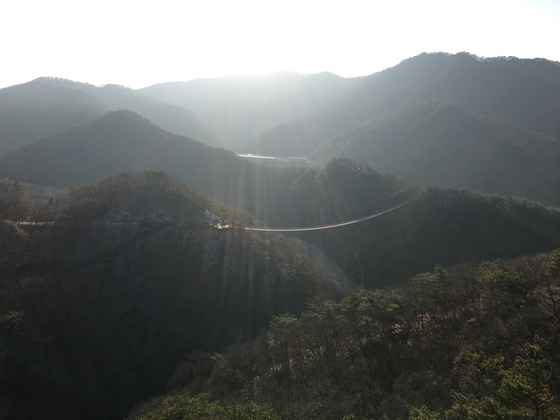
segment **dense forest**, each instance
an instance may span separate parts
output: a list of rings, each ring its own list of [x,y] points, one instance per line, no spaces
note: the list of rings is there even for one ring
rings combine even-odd
[[[239,76],[160,84],[137,91],[116,85],[97,86],[54,78],[43,78],[0,90],[0,419],[348,419],[383,418],[423,419],[560,418],[560,333],[560,125],[560,66],[556,62],[505,57],[485,59],[467,53],[453,54],[420,54],[372,76],[345,79],[329,73]],[[232,151],[273,154],[267,159],[246,159]]]
[[[326,204],[307,208],[313,224],[350,216],[361,205],[386,205],[395,188],[401,191],[393,201],[413,197],[410,203],[380,218],[330,237],[323,233],[318,240],[308,233],[305,239],[243,230],[243,226],[259,224],[251,215],[212,200],[163,172],[124,173],[41,200],[32,200],[19,182],[2,182],[1,271],[2,402],[7,418],[31,418],[44,415],[59,418],[122,418],[128,416],[171,419],[174,415],[214,418],[324,418],[398,416],[437,412],[447,416],[477,407],[482,390],[462,390],[463,382],[486,379],[462,377],[469,363],[491,364],[496,382],[488,409],[508,413],[557,409],[552,399],[540,408],[530,406],[531,399],[554,395],[554,322],[546,316],[555,316],[558,253],[503,262],[465,263],[498,256],[522,255],[559,246],[560,219],[556,210],[528,202],[455,190],[401,190],[402,182],[348,161],[334,161],[323,171],[311,175],[324,187],[300,192],[314,203],[313,190],[334,200],[348,201],[359,178],[372,189],[370,195],[358,195],[367,202],[345,206],[342,214],[329,213]],[[504,381],[510,371],[526,382],[532,373],[516,372],[528,363],[544,364],[547,382],[536,391],[539,395],[515,400],[517,391]],[[358,287],[338,279],[301,244],[338,243],[324,249]],[[438,263],[451,267],[420,275],[424,267]],[[340,190],[324,191],[336,181]],[[477,213],[476,221],[468,222],[467,215]],[[353,264],[342,264],[344,258],[354,258]],[[170,396],[151,399],[167,390]],[[219,224],[208,215],[220,215]]]
[[[28,202],[19,184],[3,184],[0,273],[1,328],[0,391],[2,404],[10,418],[123,418],[134,403],[161,390],[184,354],[195,349],[215,351],[227,344],[244,341],[265,327],[273,314],[289,311],[299,313],[312,296],[340,297],[344,290],[331,275],[303,252],[300,245],[288,239],[252,234],[239,229],[220,229],[210,224],[205,212],[218,212],[231,223],[244,224],[243,219],[230,220],[228,210],[160,172],[153,171],[138,175],[126,173],[87,186],[71,189],[63,196],[37,207]]]
[[[136,413],[141,419],[204,418],[346,418],[476,419],[485,418],[558,418],[560,411],[557,398],[560,388],[560,361],[558,353],[560,251],[506,261],[496,260],[479,264],[462,264],[449,269],[440,268],[413,277],[399,288],[359,289],[346,295],[340,302],[315,298],[300,316],[287,313],[274,317],[267,330],[250,342],[231,346],[217,354],[192,353],[185,356],[169,385],[169,394],[137,408]]]

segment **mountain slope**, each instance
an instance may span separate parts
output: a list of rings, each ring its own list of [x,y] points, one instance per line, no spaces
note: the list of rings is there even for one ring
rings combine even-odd
[[[221,149],[214,149],[195,141],[168,133],[135,114],[122,111],[108,114],[95,122],[40,141],[0,157],[0,176],[44,185],[67,186],[97,179],[124,170],[138,171],[153,168],[167,171],[206,193],[254,215],[269,226],[280,227],[317,226],[361,218],[405,202],[417,194],[414,189],[390,174],[383,175],[362,164],[340,159],[334,160],[323,169],[292,168],[283,170],[258,166]],[[318,248],[347,275],[352,283],[373,286],[406,279],[410,275],[429,269],[436,264],[447,266],[463,261],[513,257],[527,253],[548,251],[560,245],[560,219],[557,211],[526,201],[470,193],[465,191],[429,189],[406,206],[383,216],[360,224],[337,229],[304,233],[294,235]],[[449,112],[461,119],[466,115],[445,106],[441,112]]]
[[[218,134],[191,112],[181,107],[158,101],[132,90],[120,86],[110,85],[102,87],[60,79],[48,78],[41,78],[30,82],[0,90],[0,154],[29,143],[42,137],[90,122],[111,110],[127,109],[136,112],[168,130],[183,135],[187,135],[205,143],[216,146],[225,145]]]
[[[347,295],[339,302],[316,300],[299,318],[287,314],[274,318],[267,331],[255,341],[227,348],[213,365],[197,354],[190,355],[177,371],[175,387],[165,398],[145,407],[140,420],[168,418],[177,413],[216,412],[222,407],[220,418],[233,419],[239,417],[228,413],[253,404],[253,410],[271,408],[274,414],[259,418],[338,419],[342,418],[461,419],[488,418],[558,418],[560,414],[558,376],[560,372],[558,312],[560,251],[548,254],[529,256],[509,261],[488,261],[479,265],[467,264],[448,270],[439,267],[415,277],[402,287],[375,290],[359,289]]]
[[[39,78],[30,82],[1,89],[0,90],[0,110],[10,109],[27,103],[42,102],[71,103],[77,103],[88,104],[102,108],[107,105],[104,102],[87,92],[83,88],[89,86],[85,84],[70,82],[52,78]]]
[[[406,60],[394,67],[365,78],[356,89],[333,102],[330,107],[309,117],[282,124],[262,134],[253,145],[252,152],[277,156],[306,155],[312,159],[326,161],[334,157],[358,159],[380,170],[386,170],[411,182],[426,185],[454,186],[501,194],[518,195],[556,205],[560,203],[560,191],[557,186],[560,173],[558,162],[560,139],[560,124],[557,111],[560,107],[560,64],[544,60],[524,60],[512,58],[482,59],[464,53],[455,55],[443,54],[425,54]]]
[[[281,123],[322,108],[333,99],[349,90],[357,83],[359,79],[343,79],[331,73],[325,73],[308,75],[291,73],[275,73],[255,76],[230,76],[218,79],[200,79],[187,82],[174,82],[155,85],[139,90],[143,93],[164,101],[180,105],[192,110],[219,130],[231,149],[242,150],[244,145],[253,140],[261,132]]]
[[[91,123],[45,138],[0,157],[0,176],[41,185],[54,186],[69,186],[97,180],[123,170],[139,171],[154,168],[163,170],[187,182],[204,193],[217,197],[237,207],[245,209],[260,209],[265,213],[274,209],[282,199],[273,193],[282,185],[290,183],[297,173],[259,166],[223,149],[213,148],[194,140],[169,133],[136,114],[126,111],[116,111],[107,114]]]
[[[308,299],[319,294],[337,298],[343,292],[330,275],[302,253],[298,246],[285,238],[256,236],[238,229],[220,230],[209,224],[204,211],[218,212],[231,223],[238,224],[238,220],[229,218],[235,211],[224,208],[162,172],[151,171],[137,175],[125,173],[83,187],[70,189],[64,197],[54,200],[52,207],[41,215],[48,224],[26,225],[0,224],[0,318],[2,354],[0,391],[3,413],[8,418],[123,418],[133,405],[164,391],[166,383],[185,353],[196,350],[215,351],[235,342],[245,341],[265,326],[273,314],[285,312],[300,313]]]
[[[515,124],[556,138],[560,138],[560,123],[557,117],[557,111],[560,107],[560,64],[540,59],[533,60],[510,58],[483,59],[464,53],[454,55],[438,53],[434,54],[424,54],[405,60],[398,65],[367,77],[351,92],[334,101],[329,108],[315,113],[313,117],[289,123],[287,127],[281,126],[262,134],[253,145],[254,153],[273,154],[286,156],[294,154],[293,146],[306,154],[311,153],[324,142],[374,120],[385,118],[403,107],[428,102],[448,102],[474,114],[511,120]],[[285,132],[290,132],[291,139],[285,140]]]
[[[79,184],[101,178],[121,170],[140,170],[152,168],[167,168],[181,171],[181,159],[185,159],[184,164],[197,158],[189,154],[210,150],[207,146],[186,137],[180,137],[167,132],[136,114],[126,111],[115,111],[107,114],[91,123],[43,139],[27,146],[11,152],[0,159],[0,173],[9,178],[17,178],[41,185],[62,186],[72,184]],[[231,154],[216,149],[215,154],[226,156]]]
[[[382,216],[357,224],[340,228],[288,234],[320,248],[333,262],[337,264],[354,284],[375,287],[396,284],[419,272],[429,270],[436,265],[448,266],[468,261],[473,262],[498,258],[510,258],[537,252],[548,252],[560,246],[560,211],[528,200],[469,192],[465,190],[429,188],[423,191],[411,188],[391,175],[383,175],[363,165],[337,158],[320,171],[307,171],[290,185],[275,215],[276,221],[268,214],[267,223],[273,226],[315,226],[355,219],[370,215],[403,203],[407,204]]]
[[[38,79],[29,83],[10,87],[0,90],[0,155],[8,151],[30,143],[44,136],[49,135],[77,126],[87,123],[109,111],[109,106],[97,98],[76,87],[59,86],[46,79]]]
[[[332,140],[325,144],[314,156],[322,155],[326,158],[333,155],[364,161],[381,171],[388,171],[410,182],[423,185],[455,186],[485,192],[522,196],[549,204],[560,205],[560,141],[551,137],[529,131],[503,120],[477,117],[449,104],[441,103],[427,103],[405,109],[397,115],[378,123],[363,127],[349,134]]]
[[[124,109],[133,111],[146,118],[165,129],[179,135],[184,135],[195,139],[207,145],[223,147],[227,145],[221,136],[212,128],[191,111],[183,107],[153,99],[134,90],[120,86],[114,85],[106,85],[100,88],[88,87],[90,92],[105,102],[114,110]]]

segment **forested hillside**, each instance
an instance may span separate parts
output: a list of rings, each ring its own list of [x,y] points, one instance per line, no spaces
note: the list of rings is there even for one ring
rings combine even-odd
[[[560,418],[560,314],[560,64],[551,61],[436,53],[419,55],[371,76],[347,79],[328,73],[309,75],[282,73],[165,83],[137,91],[116,85],[97,86],[47,77],[0,90],[0,419],[179,419],[366,419]],[[283,166],[263,165],[219,146],[287,157]]]
[[[35,184],[54,186],[64,186],[92,181],[111,175],[121,170],[141,170],[155,168],[165,170],[178,175],[183,171],[189,172],[189,165],[209,154],[215,156],[218,161],[235,155],[224,150],[212,149],[192,139],[175,135],[165,131],[139,115],[128,111],[113,111],[86,125],[44,138],[25,147],[15,150],[0,158],[0,174],[8,178],[24,180]],[[204,178],[205,173],[190,170],[191,174]]]
[[[229,347],[217,357],[197,353],[186,356],[176,372],[168,395],[137,409],[134,413],[144,419],[172,419],[174,414],[185,417],[221,413],[221,418],[237,418],[235,412],[254,412],[252,418],[316,419],[353,418],[467,419],[484,418],[558,418],[560,411],[558,400],[560,389],[559,329],[560,251],[507,261],[495,260],[478,265],[464,264],[448,270],[440,268],[415,276],[403,287],[373,290],[361,289],[348,294],[339,302],[315,299],[301,316],[285,314],[273,318],[267,331],[251,342]]]
[[[168,133],[135,114],[121,111],[108,114],[95,122],[40,141],[0,158],[0,176],[48,185],[65,186],[87,182],[125,170],[137,171],[158,168],[182,179],[201,191],[255,216],[264,224],[274,227],[296,227],[317,226],[361,218],[416,198],[410,204],[383,217],[357,225],[336,229],[301,233],[292,235],[319,248],[356,284],[374,286],[403,281],[412,274],[431,269],[435,264],[448,265],[460,262],[520,256],[526,253],[544,252],[560,246],[560,216],[557,210],[527,201],[475,194],[466,191],[429,189],[423,192],[389,174],[384,175],[364,165],[347,160],[334,160],[322,169],[289,168],[281,169],[260,166],[244,160],[225,150],[211,148],[193,140]]]
[[[130,417],[168,418],[170,411],[226,418],[330,418],[353,414],[358,417],[442,415],[460,419],[473,410],[507,417],[520,414],[553,416],[559,411],[553,398],[558,393],[555,318],[558,252],[506,262],[468,263],[494,256],[522,255],[558,245],[560,226],[558,211],[533,203],[457,190],[402,190],[402,182],[348,161],[336,161],[310,179],[322,187],[305,196],[318,206],[310,208],[311,222],[338,217],[319,201],[333,197],[332,204],[348,203],[344,214],[350,216],[364,205],[413,199],[409,204],[357,228],[322,237],[326,253],[354,258],[354,280],[371,288],[345,294],[343,288],[295,242],[282,236],[233,228],[256,223],[250,215],[214,202],[161,172],[125,173],[82,187],[72,187],[65,195],[38,202],[29,199],[19,183],[2,183],[0,322],[3,355],[0,366],[0,399],[5,418],[55,417],[60,418],[123,418],[137,404]],[[408,276],[438,262],[450,268],[416,275],[401,287],[385,288],[378,286],[402,284]],[[166,390],[174,392],[161,407],[158,399],[141,405]],[[370,186],[369,194],[355,196],[349,185]],[[221,225],[211,225],[211,213],[219,214]],[[268,331],[257,335],[270,321]]]
[[[336,298],[344,291],[327,272],[305,255],[297,244],[285,238],[250,234],[240,229],[219,229],[211,224],[207,212],[216,212],[230,224],[243,224],[243,219],[236,219],[235,212],[214,203],[185,185],[160,172],[152,171],[137,175],[126,173],[89,185],[70,189],[64,196],[39,205],[28,200],[19,184],[2,184],[2,222],[0,226],[0,349],[0,405],[3,418],[123,418],[133,405],[162,391],[184,353],[199,349],[213,351],[254,336],[273,315],[287,311],[299,313],[309,298],[320,295]]]
[[[388,175],[383,175],[365,166],[345,160],[334,160],[321,171],[307,171],[291,185],[284,207],[279,207],[279,214],[290,216],[293,207],[297,216],[289,220],[296,226],[314,226],[362,217],[407,202],[405,206],[387,214],[363,223],[340,228],[291,234],[320,248],[358,285],[374,287],[399,283],[416,273],[429,270],[437,264],[447,266],[466,261],[473,262],[497,258],[509,258],[530,253],[549,251],[560,246],[560,213],[557,209],[526,200],[479,194],[464,190],[430,188],[423,190],[416,190]]]
[[[560,145],[560,128],[558,114],[560,106],[560,66],[557,62],[500,57],[484,59],[466,53],[452,54],[420,54],[395,66],[361,80],[354,90],[334,100],[325,108],[282,124],[262,134],[247,150],[252,153],[281,156],[305,155],[314,160],[327,161],[334,157],[358,159],[377,169],[386,170],[412,183],[430,185],[464,187],[478,191],[509,195],[518,195],[558,205],[557,179],[559,171],[557,155]]]
[[[451,104],[437,102],[418,105],[405,109],[396,116],[357,130],[346,137],[337,138],[323,146],[313,155],[327,157],[334,154],[366,162],[380,171],[388,171],[404,179],[423,185],[453,186],[485,192],[524,197],[554,205],[560,204],[560,165],[560,140],[549,136],[527,130],[504,120],[474,116]]]

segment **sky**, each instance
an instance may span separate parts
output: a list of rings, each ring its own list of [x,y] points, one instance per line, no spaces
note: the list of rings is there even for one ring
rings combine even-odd
[[[112,83],[137,88],[168,81],[179,81],[205,77],[219,77],[231,74],[282,71],[313,73],[328,71],[346,77],[368,75],[396,65],[401,61],[424,52],[469,52],[483,57],[512,56],[560,61],[560,0],[321,0],[182,0],[134,0],[8,0],[0,3],[0,88],[29,81],[42,76],[58,77],[98,85]]]

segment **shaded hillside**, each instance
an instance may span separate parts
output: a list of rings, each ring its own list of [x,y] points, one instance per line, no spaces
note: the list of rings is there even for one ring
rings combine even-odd
[[[436,53],[421,55],[405,60],[396,66],[367,77],[351,92],[334,101],[329,108],[317,111],[314,116],[289,123],[262,134],[252,150],[256,153],[290,156],[297,152],[311,153],[322,144],[332,138],[341,135],[373,120],[384,118],[404,106],[428,102],[448,102],[476,115],[482,115],[510,120],[514,124],[555,137],[560,137],[560,123],[557,117],[557,111],[560,107],[560,67],[558,63],[540,59],[533,60],[501,57],[484,59],[465,53],[453,54]]]
[[[54,78],[42,78],[29,82],[0,90],[0,125],[3,135],[0,141],[0,154],[29,143],[42,137],[90,122],[111,110],[127,109],[136,112],[168,130],[181,135],[187,135],[210,145],[219,146],[224,144],[217,133],[190,111],[178,106],[158,101],[127,88],[111,85],[101,87]]]
[[[210,148],[194,140],[169,133],[136,114],[126,111],[114,111],[85,126],[75,128],[40,140],[23,148],[11,152],[0,159],[0,172],[8,178],[24,180],[41,185],[60,186],[82,183],[95,180],[122,170],[140,170],[154,168],[166,169],[172,172],[180,171],[183,166],[188,166],[189,161],[194,162],[206,152],[213,151],[216,156],[235,157],[234,155],[223,150]]]
[[[417,199],[402,208],[378,218],[358,225],[332,230],[313,232],[297,235],[321,249],[336,263],[355,284],[370,287],[396,284],[417,273],[427,270],[436,265],[448,266],[467,261],[475,262],[496,258],[509,258],[537,252],[545,252],[560,247],[560,212],[553,208],[548,208],[533,202],[496,196],[486,196],[462,190],[446,189],[429,189],[419,195]]]
[[[221,149],[209,147],[197,141],[169,133],[136,114],[125,111],[116,111],[108,114],[89,124],[43,139],[18,150],[13,151],[0,158],[0,177],[15,179],[40,185],[60,187],[81,184],[109,176],[123,170],[139,171],[153,168],[163,170],[187,182],[204,193],[223,200],[233,206],[247,210],[263,218],[273,217],[282,205],[291,183],[300,176],[303,170],[267,168],[237,157],[234,153]]]
[[[282,237],[258,236],[237,229],[221,230],[209,224],[205,211],[217,212],[231,223],[240,223],[230,217],[234,212],[217,205],[185,185],[160,172],[152,171],[137,175],[126,173],[83,187],[70,189],[64,198],[55,200],[51,212],[36,213],[27,209],[17,189],[7,189],[12,201],[0,204],[14,210],[12,217],[26,217],[28,222],[39,220],[48,224],[0,224],[0,322],[2,357],[0,361],[0,397],[3,418],[123,418],[132,405],[161,392],[184,353],[197,349],[215,351],[227,344],[244,341],[265,326],[273,314],[285,312],[299,313],[309,298],[319,294],[336,298],[342,291],[329,274],[300,252],[299,246]]]
[[[330,101],[348,91],[357,83],[359,79],[343,79],[331,73],[323,73],[310,75],[290,73],[275,73],[255,76],[230,76],[218,79],[199,79],[187,82],[175,82],[158,84],[140,90],[141,92],[161,100],[183,106],[193,111],[217,128],[227,142],[229,149],[241,150],[260,133],[278,124],[325,107]]]
[[[440,267],[412,278],[403,287],[377,290],[357,290],[338,302],[316,299],[299,318],[288,314],[273,318],[267,331],[251,342],[230,347],[213,359],[196,354],[188,355],[175,373],[176,382],[172,393],[135,412],[143,419],[172,418],[173,413],[205,412],[221,408],[224,419],[235,419],[234,410],[261,409],[253,418],[316,419],[363,418],[442,419],[491,419],[558,418],[560,414],[560,359],[558,351],[560,326],[557,308],[560,297],[560,251],[548,254],[524,257],[509,261],[494,260],[477,265],[465,264],[446,271]]]
[[[560,124],[556,118],[557,110],[560,106],[560,67],[559,63],[541,59],[521,59],[513,57],[482,58],[466,53],[451,54],[439,53],[423,54],[407,59],[396,66],[369,76],[362,85],[333,108],[333,112],[365,110],[370,117],[379,114],[380,106],[388,110],[397,109],[403,105],[437,101],[450,103],[476,115],[483,115],[509,120],[532,131],[536,131],[556,137],[560,137]]]
[[[247,216],[241,221],[235,219],[237,211],[220,206],[161,172],[151,171],[138,175],[126,173],[83,187],[71,188],[64,198],[51,200],[52,208],[37,212],[16,183],[0,184],[0,212],[7,221],[0,225],[0,343],[2,347],[0,394],[4,418],[124,418],[133,405],[169,389],[187,388],[191,392],[205,391],[229,406],[243,400],[243,406],[223,410],[268,412],[270,405],[285,417],[318,418],[354,413],[374,417],[389,413],[406,413],[412,406],[420,410],[463,410],[479,406],[478,394],[462,384],[470,377],[462,368],[478,361],[469,353],[483,351],[478,360],[489,360],[504,372],[516,373],[516,360],[545,360],[556,366],[558,253],[506,264],[499,261],[476,267],[469,264],[416,276],[408,286],[394,290],[359,290],[337,303],[342,289],[286,237],[215,227],[208,224],[207,209],[233,224],[255,223]],[[557,246],[560,241],[560,212],[531,202],[453,190],[429,189],[405,206],[362,225],[306,236],[352,274],[354,282],[370,286],[402,283],[410,275],[436,263],[446,266],[468,261],[525,254]],[[366,207],[408,198],[400,181],[349,161],[334,161],[322,171],[303,171],[299,186],[288,191],[308,192],[312,221],[332,218],[325,201],[330,197],[347,202],[346,215],[363,213]],[[519,392],[503,393],[500,389],[518,382],[500,382],[484,391],[509,410],[526,407],[527,399]],[[212,352],[255,336],[274,314],[285,313],[272,319],[269,332],[242,346],[235,346],[213,357],[196,349]],[[209,399],[175,398],[162,407],[172,409],[173,404],[200,404],[208,410]],[[549,396],[557,394],[557,378],[539,376]],[[327,294],[327,300],[315,298],[306,313],[297,318],[309,297]],[[13,224],[18,217],[28,224]],[[462,392],[467,401],[450,391]],[[367,194],[358,194],[369,184]]]
[[[484,59],[465,53],[448,56],[442,73],[437,81],[427,84],[413,95],[411,99],[421,101],[438,100],[452,103],[472,113],[510,120],[517,125],[558,138],[560,138],[560,122],[557,117],[560,106],[560,63],[541,59],[521,59],[513,57],[503,57]],[[416,59],[429,60],[430,55]],[[410,59],[410,65],[414,66],[414,59]]]
[[[15,148],[28,144],[44,136],[63,131],[69,128],[87,123],[109,111],[109,107],[102,101],[77,88],[54,85],[45,79],[39,79],[27,84],[14,86],[0,90],[0,151],[0,155]]]
[[[380,169],[387,170],[412,182],[427,185],[449,185],[502,194],[516,194],[554,204],[559,203],[557,145],[560,138],[560,125],[557,113],[560,108],[560,64],[551,61],[508,58],[481,59],[465,53],[452,55],[439,53],[421,55],[404,61],[396,66],[365,78],[356,89],[333,102],[330,107],[311,116],[284,123],[262,134],[249,150],[254,153],[281,156],[306,155],[312,159],[327,161],[333,157],[354,158]],[[445,102],[449,107],[434,105]]]
[[[239,158],[230,152],[212,148],[186,138],[175,136],[131,113],[116,111],[87,126],[74,129],[10,153],[0,159],[0,176],[45,185],[65,186],[98,179],[122,170],[137,171],[152,168],[164,170],[186,181],[202,191],[254,215],[266,225],[276,227],[294,227],[317,226],[361,218],[405,202],[416,194],[407,184],[389,174],[383,175],[365,165],[341,159],[334,160],[323,169],[281,169],[262,167]],[[410,204],[380,218],[338,229],[297,234],[297,237],[317,247],[348,276],[353,283],[374,286],[405,280],[408,276],[429,269],[436,264],[449,265],[464,261],[514,257],[527,253],[547,251],[560,245],[560,219],[557,211],[526,201],[475,194],[464,191],[434,189],[426,191]]]
[[[388,171],[410,182],[425,185],[453,186],[486,192],[520,196],[555,205],[560,205],[560,140],[527,130],[503,120],[477,117],[449,104],[439,103],[430,103],[407,108],[391,118],[370,126],[365,126],[349,134],[328,142],[319,153],[326,157],[332,155],[356,159],[366,162],[379,170]]]
[[[531,201],[476,193],[464,190],[431,188],[420,190],[411,187],[389,174],[383,175],[362,164],[336,158],[322,170],[306,170],[285,190],[278,190],[282,200],[274,213],[262,214],[254,210],[270,226],[317,226],[361,218],[403,203],[409,203],[387,214],[361,223],[340,228],[288,234],[316,246],[338,265],[354,284],[372,287],[398,283],[417,273],[430,269],[436,264],[447,266],[466,261],[474,262],[496,258],[509,258],[537,252],[546,252],[560,246],[560,211]]]
[[[89,87],[90,92],[104,101],[114,110],[124,109],[132,111],[146,118],[165,129],[179,135],[184,135],[195,139],[207,145],[225,147],[226,145],[223,138],[211,127],[194,113],[190,110],[183,107],[160,101],[152,98],[134,90],[122,86],[114,85],[106,85],[100,88]]]

